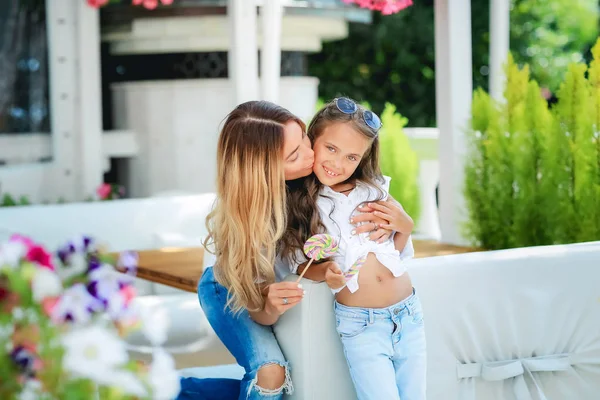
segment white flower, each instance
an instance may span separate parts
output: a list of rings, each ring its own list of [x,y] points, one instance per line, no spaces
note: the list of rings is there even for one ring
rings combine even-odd
[[[23,389],[16,399],[21,400],[39,400],[42,387],[41,383],[39,381],[32,379],[28,379],[23,386]]]
[[[74,253],[69,256],[67,266],[57,268],[57,271],[63,280],[70,278],[70,277],[82,274],[87,270],[88,266],[87,260],[84,254],[78,253]],[[61,265],[60,263],[56,265]]]
[[[19,321],[23,319],[24,319],[25,315],[24,310],[20,307],[14,307],[12,311],[12,316],[15,321]]]
[[[181,389],[180,386],[180,378],[175,368],[175,363],[171,355],[167,353],[164,349],[158,348],[154,350],[152,363],[149,372],[149,382],[152,389],[153,399],[158,400],[170,400],[177,397]]]
[[[130,371],[118,370],[112,370],[105,374],[104,384],[111,387],[118,388],[125,393],[137,397],[146,397],[148,394],[146,388],[137,376]]]
[[[0,269],[8,268],[12,269],[17,268],[19,264],[21,259],[26,255],[27,249],[25,245],[19,241],[11,241],[13,240],[7,242],[0,245]]]
[[[140,307],[139,311],[141,319],[141,329],[143,333],[153,346],[160,346],[166,342],[169,325],[169,319],[167,310],[163,307],[152,308]]]
[[[80,378],[88,378],[102,385],[110,385],[116,369],[124,364],[128,361],[128,357],[125,344],[115,333],[97,326],[93,326],[75,330],[66,334],[62,339],[62,343],[65,349],[65,354],[63,360],[63,367],[75,377]]]
[[[96,293],[99,298],[108,299],[118,292],[120,287],[120,283],[123,279],[124,275],[114,270],[113,266],[106,264],[102,264],[100,267],[90,272],[89,276],[89,280],[96,283]]]
[[[6,340],[13,335],[14,331],[14,325],[12,323],[0,325],[0,341],[4,341]]]
[[[36,302],[41,302],[44,298],[58,296],[62,291],[62,283],[57,274],[46,268],[38,268],[36,271],[32,281],[32,287],[33,297]]]
[[[76,323],[85,323],[89,321],[93,312],[103,309],[103,304],[89,293],[84,285],[79,283],[64,291],[52,313],[52,319],[60,321],[70,320]]]

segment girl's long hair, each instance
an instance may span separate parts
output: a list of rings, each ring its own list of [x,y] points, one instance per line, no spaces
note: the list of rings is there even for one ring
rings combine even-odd
[[[204,242],[205,248],[217,255],[214,270],[216,280],[229,290],[228,306],[236,313],[242,310],[259,311],[265,306],[261,290],[264,286],[274,282],[274,263],[277,243],[286,229],[286,190],[283,161],[284,125],[293,120],[305,130],[304,122],[285,109],[267,101],[251,101],[239,105],[227,116],[218,140],[217,159],[217,201],[206,221],[209,234]]]
[[[307,132],[308,136],[313,144],[323,132],[327,126],[338,123],[348,124],[349,128],[363,135],[371,140],[371,146],[364,155],[354,174],[349,178],[347,182],[360,182],[367,185],[375,190],[375,196],[368,201],[379,201],[385,196],[381,186],[383,179],[379,165],[379,146],[378,133],[365,124],[363,117],[364,107],[358,104],[358,111],[353,114],[344,114],[337,108],[335,101],[331,101],[318,111],[310,123]],[[305,241],[312,235],[323,232],[324,227],[321,221],[317,201],[323,186],[313,173],[303,181],[304,189],[290,192],[288,199],[288,219],[286,231],[280,243],[279,251],[284,256],[297,263],[305,262],[306,258],[298,260],[298,255],[303,248]]]

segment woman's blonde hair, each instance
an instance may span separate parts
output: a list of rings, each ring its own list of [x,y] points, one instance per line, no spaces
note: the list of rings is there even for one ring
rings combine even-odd
[[[204,241],[204,246],[216,255],[214,270],[216,280],[230,291],[228,305],[234,313],[246,309],[250,311],[260,311],[264,306],[262,288],[275,281],[274,265],[277,242],[284,233],[286,226],[286,190],[283,159],[284,125],[293,120],[305,130],[304,122],[285,109],[267,101],[250,101],[237,106],[227,117],[219,137],[217,153],[217,200],[214,208],[207,218],[208,237]]]

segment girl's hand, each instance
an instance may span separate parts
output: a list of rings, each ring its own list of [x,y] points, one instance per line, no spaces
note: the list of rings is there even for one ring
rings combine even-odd
[[[325,274],[325,280],[327,284],[330,288],[335,290],[340,288],[344,286],[346,282],[345,278],[337,263],[332,261],[330,261]]]
[[[269,315],[274,315],[278,316],[282,314],[299,303],[303,299],[305,292],[300,284],[293,282],[279,282],[267,286],[266,290],[267,294],[265,300],[265,312]]]

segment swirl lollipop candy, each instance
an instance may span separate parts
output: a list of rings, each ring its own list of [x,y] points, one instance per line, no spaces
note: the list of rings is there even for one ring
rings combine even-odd
[[[310,259],[307,265],[298,279],[297,282],[299,282],[309,268],[313,261],[329,257],[335,254],[338,250],[338,244],[336,239],[330,235],[326,234],[317,234],[310,237],[305,243],[304,248],[304,252]]]
[[[345,273],[345,277],[346,281],[348,281],[358,274],[359,271],[366,261],[367,260],[367,256],[365,255],[356,260],[349,270]]]

